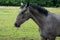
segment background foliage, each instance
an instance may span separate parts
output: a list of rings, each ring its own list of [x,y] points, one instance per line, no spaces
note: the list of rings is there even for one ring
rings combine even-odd
[[[21,1],[25,3],[30,2],[30,3],[34,3],[38,4],[42,6],[53,7],[60,7],[60,0],[0,0],[0,5],[4,6],[2,5],[9,6],[20,6]]]

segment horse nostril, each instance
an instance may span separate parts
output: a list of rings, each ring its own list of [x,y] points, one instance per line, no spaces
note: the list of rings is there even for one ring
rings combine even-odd
[[[15,27],[19,27],[19,25],[15,23],[15,25],[14,23]]]
[[[16,26],[17,26],[16,22],[15,25]]]

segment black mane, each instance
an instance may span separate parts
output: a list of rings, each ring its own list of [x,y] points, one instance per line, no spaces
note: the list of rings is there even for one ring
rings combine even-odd
[[[40,6],[41,5],[34,4],[30,4],[31,7],[38,10],[41,14],[45,14],[47,16],[48,15],[48,11]]]

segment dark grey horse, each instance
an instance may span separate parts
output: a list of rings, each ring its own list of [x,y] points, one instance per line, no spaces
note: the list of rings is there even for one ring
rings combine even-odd
[[[30,18],[31,18],[37,23],[39,27],[39,31],[41,35],[41,40],[55,40],[56,36],[59,36],[60,34],[60,15],[58,14],[54,14],[48,11],[40,6],[36,4],[25,4],[27,5],[22,5],[19,11],[19,13],[16,19],[15,25],[16,27],[20,27],[20,25],[26,21]]]

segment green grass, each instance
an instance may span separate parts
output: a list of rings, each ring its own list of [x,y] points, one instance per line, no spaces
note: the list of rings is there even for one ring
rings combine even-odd
[[[19,7],[15,7],[9,6],[11,7],[7,6],[0,6],[0,40],[40,40],[41,38],[39,35],[38,28],[37,24],[31,19],[30,19],[21,25],[21,27],[19,28],[14,27],[14,23],[15,19],[18,14]],[[54,13],[60,13],[60,8],[45,8],[48,10]],[[59,36],[58,38],[57,36],[57,40],[60,40]]]

